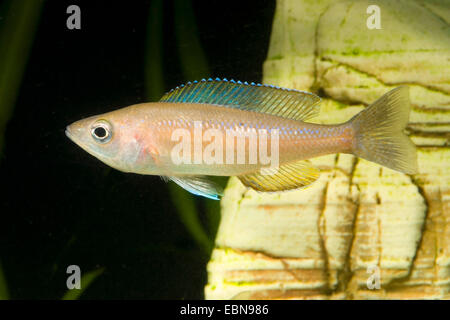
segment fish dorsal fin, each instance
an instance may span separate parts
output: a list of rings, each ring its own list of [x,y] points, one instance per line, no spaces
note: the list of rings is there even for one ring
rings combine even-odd
[[[257,84],[217,78],[211,79],[189,82],[174,89],[167,93],[161,98],[160,102],[183,103],[198,103],[220,105],[243,110],[259,112],[296,120],[306,120],[318,114],[319,108],[320,98],[314,94],[293,89],[282,88],[270,85]]]
[[[186,190],[196,195],[203,196],[215,200],[219,200],[219,196],[223,196],[223,191],[221,187],[217,184],[211,181],[205,176],[188,176],[178,177],[172,176],[168,178]]]
[[[301,160],[280,166],[274,174],[263,174],[258,171],[254,173],[237,177],[244,185],[257,191],[266,192],[272,192],[290,190],[305,187],[314,182],[320,176],[320,171],[309,162],[305,160]]]

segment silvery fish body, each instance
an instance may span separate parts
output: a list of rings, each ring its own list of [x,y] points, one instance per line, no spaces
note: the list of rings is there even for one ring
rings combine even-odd
[[[238,176],[245,185],[258,191],[267,192],[283,191],[307,186],[318,178],[320,171],[305,160],[322,155],[336,153],[351,153],[355,155],[405,173],[414,173],[417,167],[415,146],[403,132],[409,117],[409,100],[407,87],[399,87],[389,92],[346,123],[333,125],[321,125],[304,122],[318,113],[320,98],[311,93],[296,90],[215,79],[210,79],[181,86],[166,94],[159,102],[139,104],[78,121],[67,127],[66,135],[88,152],[110,166],[122,171],[167,177],[192,193],[217,200],[222,191],[206,176]]]

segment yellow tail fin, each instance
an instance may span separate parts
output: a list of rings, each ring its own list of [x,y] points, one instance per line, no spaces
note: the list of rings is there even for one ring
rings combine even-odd
[[[416,146],[403,131],[408,123],[410,110],[409,91],[407,86],[401,86],[390,91],[350,120],[355,132],[355,140],[353,148],[353,153],[357,156],[407,174],[413,174],[417,173],[417,161]]]

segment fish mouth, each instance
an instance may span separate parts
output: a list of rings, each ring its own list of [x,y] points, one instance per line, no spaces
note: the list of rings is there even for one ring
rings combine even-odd
[[[70,126],[67,126],[65,130],[65,135],[73,142],[78,145],[79,145],[79,141],[76,136],[71,129]]]
[[[65,130],[65,134],[67,137],[73,141],[73,139],[74,141],[73,136],[70,130],[69,126],[67,126]]]
[[[79,137],[78,133],[78,128],[75,127],[75,129],[72,125],[68,125],[65,130],[65,134],[70,140],[83,149],[90,154],[96,157],[97,158],[99,158],[99,155],[90,148],[86,146],[86,145],[81,137]]]

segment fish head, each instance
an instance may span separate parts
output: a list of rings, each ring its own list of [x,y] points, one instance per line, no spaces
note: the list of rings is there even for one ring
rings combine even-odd
[[[123,109],[87,118],[75,122],[66,127],[65,133],[67,137],[87,152],[97,158],[104,163],[118,170],[125,172],[134,172],[139,173],[143,166],[148,167],[152,165],[151,161],[152,157],[143,157],[142,155],[145,148],[145,140],[136,137],[142,137],[142,128],[132,120],[132,117],[124,116]]]

